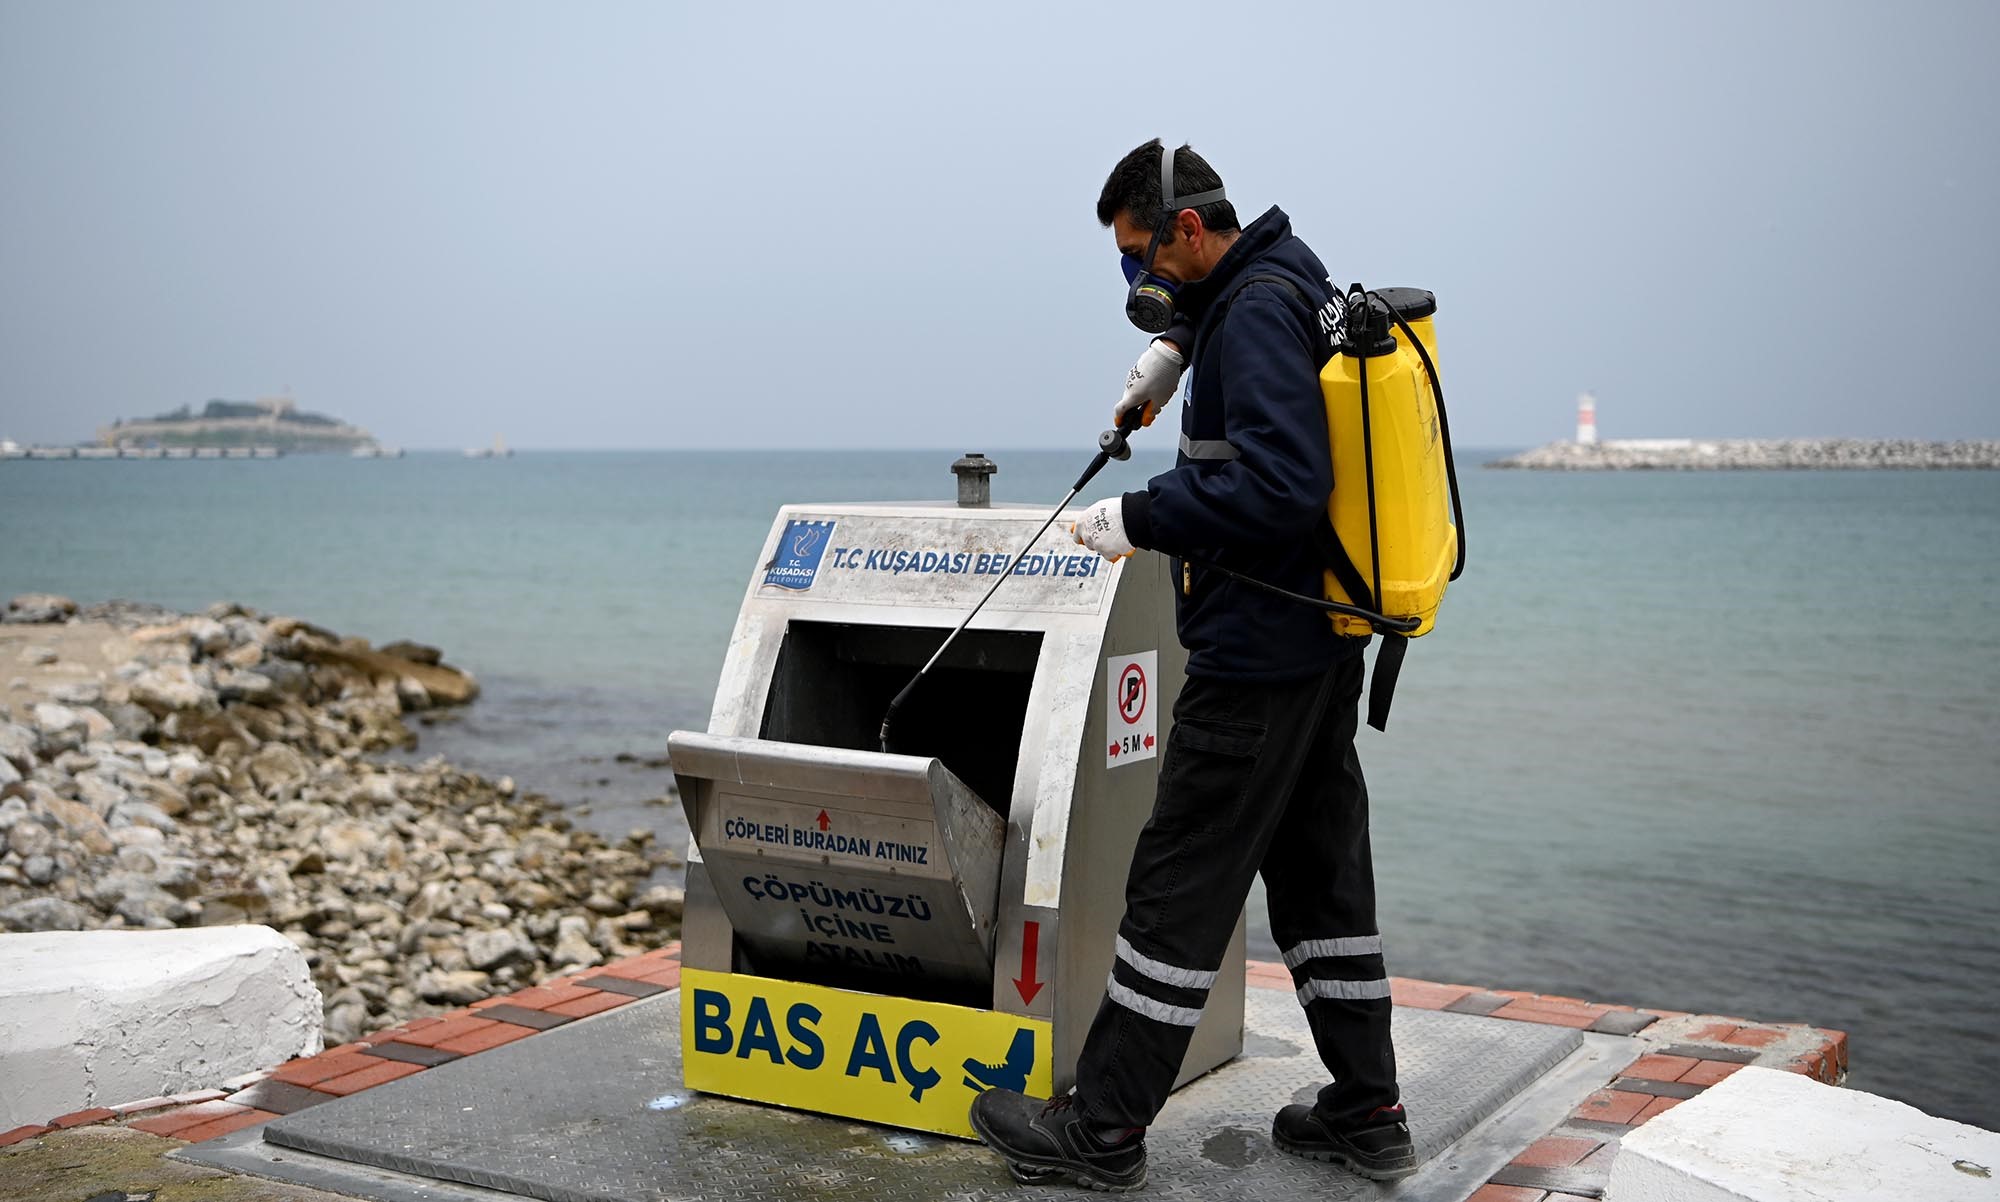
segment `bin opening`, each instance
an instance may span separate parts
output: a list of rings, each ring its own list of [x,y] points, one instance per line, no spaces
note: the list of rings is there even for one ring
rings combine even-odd
[[[1002,818],[1008,814],[1028,700],[1041,643],[1039,631],[966,630],[896,720],[895,752],[937,758]],[[802,621],[789,621],[775,665],[760,735],[765,740],[874,751],[882,716],[892,698],[942,643],[948,629]]]

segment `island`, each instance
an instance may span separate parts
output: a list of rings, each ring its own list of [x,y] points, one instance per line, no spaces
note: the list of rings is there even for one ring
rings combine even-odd
[[[356,453],[378,447],[375,437],[365,430],[322,414],[300,410],[289,396],[248,401],[210,400],[198,413],[186,404],[172,412],[149,418],[118,421],[97,431],[100,446],[117,450],[188,448],[252,448],[282,454],[321,452]]]

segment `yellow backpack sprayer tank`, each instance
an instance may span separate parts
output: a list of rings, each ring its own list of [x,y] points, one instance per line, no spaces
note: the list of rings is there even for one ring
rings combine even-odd
[[[1398,637],[1417,637],[1430,631],[1447,586],[1461,567],[1452,466],[1435,385],[1434,297],[1417,289],[1387,289],[1348,309],[1349,335],[1320,373],[1337,485],[1326,511],[1337,539],[1335,563],[1345,562],[1352,572],[1330,567],[1325,580],[1326,598],[1418,620],[1417,627]],[[1367,619],[1335,612],[1331,617],[1341,635],[1366,635],[1374,631]],[[1401,316],[1404,336],[1398,340],[1389,323]]]
[[[1408,639],[1431,631],[1447,585],[1462,573],[1465,562],[1463,523],[1442,388],[1435,365],[1434,295],[1414,288],[1365,289],[1354,283],[1339,310],[1330,303],[1324,314],[1340,314],[1341,335],[1318,377],[1327,413],[1335,486],[1313,539],[1327,567],[1322,598],[1308,598],[1190,555],[1186,558],[1249,584],[1325,610],[1342,636],[1382,636],[1371,680],[1368,724],[1383,730]],[[1257,275],[1242,282],[1230,296],[1259,281],[1279,284],[1312,308],[1314,304],[1284,275]]]

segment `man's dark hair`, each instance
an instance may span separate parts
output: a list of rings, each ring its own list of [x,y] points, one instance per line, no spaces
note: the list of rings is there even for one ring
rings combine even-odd
[[[1108,228],[1117,214],[1126,211],[1135,225],[1151,231],[1165,218],[1160,176],[1161,142],[1155,137],[1122,157],[1107,179],[1097,205],[1097,219]],[[1173,185],[1177,196],[1191,195],[1223,186],[1221,179],[1211,166],[1186,144],[1174,152]],[[1236,213],[1230,201],[1224,200],[1194,208],[1204,227],[1213,232],[1232,232],[1239,228]]]

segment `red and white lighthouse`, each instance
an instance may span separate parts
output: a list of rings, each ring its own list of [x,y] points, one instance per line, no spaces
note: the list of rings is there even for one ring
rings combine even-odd
[[[1579,394],[1576,437],[1577,445],[1594,446],[1598,441],[1595,412],[1595,400],[1592,394],[1587,392]]]

